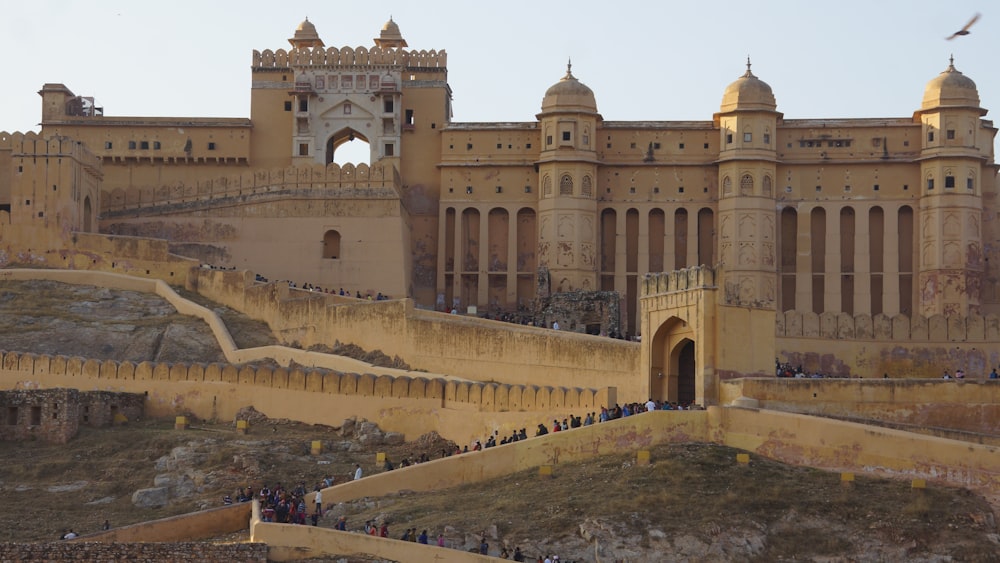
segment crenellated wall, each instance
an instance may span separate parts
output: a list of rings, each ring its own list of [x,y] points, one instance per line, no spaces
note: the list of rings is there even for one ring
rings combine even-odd
[[[447,65],[447,55],[445,50],[411,50],[360,46],[355,48],[345,47],[285,49],[253,51],[252,62],[252,69],[287,68],[294,66],[357,66],[380,65],[402,66],[414,68],[429,68],[444,69]]]
[[[155,186],[133,186],[101,192],[101,213],[131,212],[152,207],[198,202],[209,205],[213,202],[231,204],[231,198],[261,195],[288,196],[289,192],[307,191],[320,194],[325,198],[397,198],[401,183],[398,170],[391,163],[378,163],[372,167],[363,163],[356,166],[352,164],[342,166],[332,163],[328,165],[296,166],[274,169],[259,169],[212,179],[199,180],[191,183],[179,182],[173,185]]]
[[[810,312],[788,311],[777,316],[776,332],[778,337],[798,337],[830,339],[892,341],[907,342],[997,342],[1000,338],[1000,318],[996,315],[950,315],[916,316],[879,314],[875,315],[824,312],[820,314]]]

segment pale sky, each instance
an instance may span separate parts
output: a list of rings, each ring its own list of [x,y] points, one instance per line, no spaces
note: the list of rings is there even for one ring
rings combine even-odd
[[[0,43],[8,61],[0,101],[0,131],[38,131],[41,105],[37,92],[45,82],[63,83],[76,94],[90,96],[112,116],[249,117],[252,50],[285,48],[297,25],[308,15],[327,46],[370,46],[391,14],[412,49],[446,49],[455,122],[533,121],[546,89],[562,76],[571,57],[575,76],[594,90],[598,108],[605,120],[710,120],[719,107],[724,88],[743,73],[748,54],[757,76],[771,85],[784,118],[909,117],[919,107],[925,84],[946,68],[953,53],[956,67],[976,82],[987,119],[1000,119],[1000,7],[986,0],[696,1],[617,0],[501,1],[343,1],[173,0],[165,3],[130,0],[37,0],[4,4]],[[978,12],[983,14],[968,36],[944,40]]]

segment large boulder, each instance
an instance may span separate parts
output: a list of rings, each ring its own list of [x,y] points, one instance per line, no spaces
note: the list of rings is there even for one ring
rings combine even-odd
[[[132,501],[133,505],[139,508],[159,508],[167,505],[169,498],[168,487],[154,487],[135,491],[132,496]]]

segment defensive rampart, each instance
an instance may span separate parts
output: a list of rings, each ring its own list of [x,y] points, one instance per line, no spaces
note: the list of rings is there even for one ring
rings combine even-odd
[[[245,272],[200,270],[192,274],[192,284],[200,294],[266,322],[282,340],[306,348],[316,345],[332,345],[337,341],[354,343],[368,350],[379,350],[391,356],[399,356],[417,370],[454,375],[466,379],[515,385],[560,386],[598,389],[613,386],[624,401],[645,400],[638,377],[639,344],[601,337],[529,327],[502,322],[416,309],[410,299],[370,302],[344,299],[323,293],[290,290],[286,284],[255,284]]]
[[[995,435],[1000,434],[1000,380],[972,381],[949,380],[849,379],[747,378],[727,381],[721,385],[721,403],[730,404],[742,397],[755,399],[761,408],[783,411],[840,417],[847,417]]]
[[[371,167],[367,164],[346,164],[342,166],[332,163],[325,166],[291,166],[286,168],[249,170],[243,173],[192,182],[161,186],[134,186],[101,192],[101,211],[105,218],[131,215],[143,210],[162,207],[177,206],[207,205],[271,197],[305,196],[341,199],[349,198],[377,199],[382,198],[397,199],[401,183],[399,173],[390,163],[378,163]]]

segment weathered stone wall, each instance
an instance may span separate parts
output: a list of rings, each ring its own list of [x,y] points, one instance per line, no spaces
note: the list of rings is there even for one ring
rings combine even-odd
[[[0,440],[32,440],[36,439],[64,444],[77,435],[80,425],[95,427],[111,425],[119,415],[130,421],[142,416],[144,397],[139,394],[121,393],[105,391],[81,392],[75,389],[58,388],[54,389],[28,389],[0,391]]]
[[[268,547],[262,543],[237,543],[221,544],[188,542],[184,543],[125,543],[71,542],[62,541],[46,543],[0,543],[0,561],[29,561],[50,562],[73,561],[129,561],[134,563],[173,562],[220,563],[250,562],[267,563]]]

